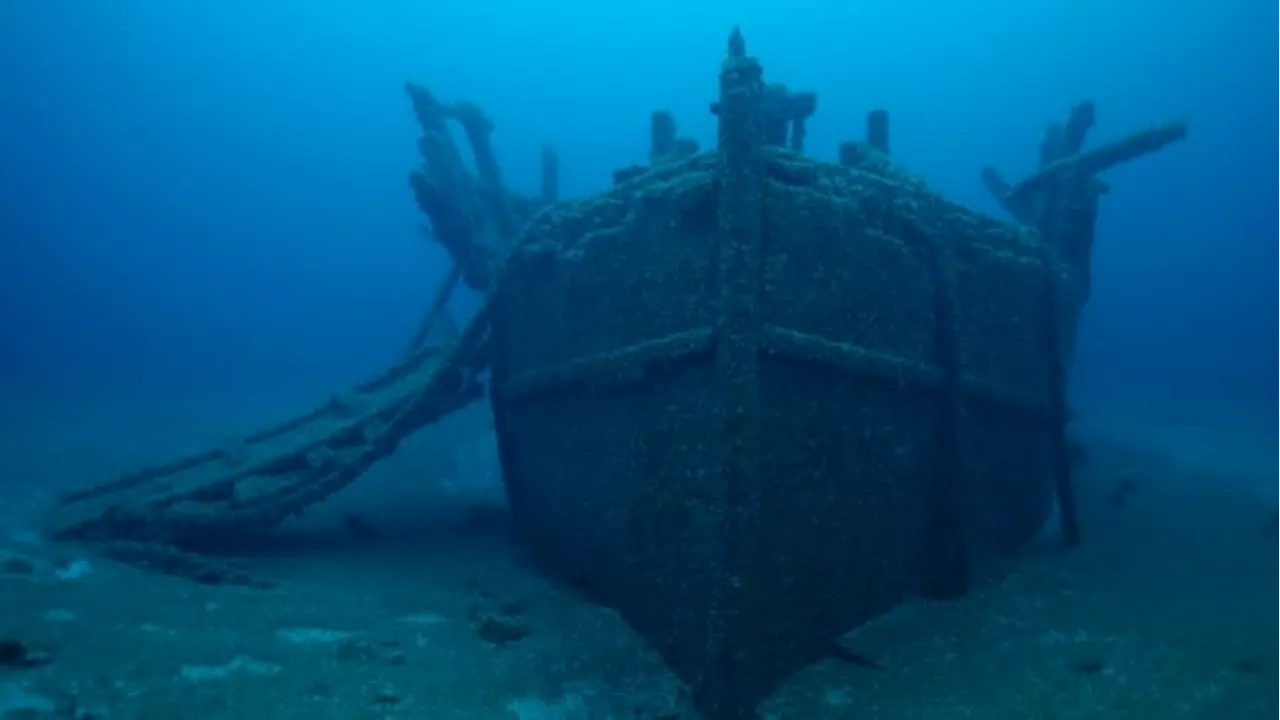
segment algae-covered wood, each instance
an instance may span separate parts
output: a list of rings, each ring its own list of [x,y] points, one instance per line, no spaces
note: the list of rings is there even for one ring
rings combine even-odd
[[[873,153],[855,168],[822,163],[752,141],[753,60],[730,58],[721,84],[740,83],[743,93],[722,93],[720,150],[635,176],[603,196],[559,207],[535,219],[494,302],[494,404],[505,476],[516,521],[536,555],[592,595],[614,606],[661,650],[712,718],[743,717],[780,678],[822,655],[832,639],[915,593],[962,593],[970,560],[1026,541],[1041,527],[1053,503],[1052,448],[1062,429],[1057,419],[1061,334],[1072,330],[1071,283],[1040,239],[949,203]]]
[[[621,607],[636,627],[685,670],[709,663],[690,643],[706,636],[711,590],[722,538],[715,516],[722,503],[721,472],[717,454],[721,405],[711,353],[716,333],[716,269],[715,156],[704,156],[599,197],[569,205],[534,221],[528,241],[495,300],[494,402],[500,449],[513,515],[534,551],[599,598]]]
[[[948,202],[889,159],[888,115],[871,112],[866,143],[843,143],[837,165],[805,159],[800,152],[818,96],[768,84],[735,31],[720,77],[717,151],[698,156],[696,141],[678,136],[670,113],[654,113],[652,167],[632,166],[615,172],[616,187],[600,196],[546,207],[519,233],[517,227],[557,196],[555,155],[544,152],[543,189],[537,202],[505,191],[487,136],[492,126],[471,104],[441,104],[422,88],[409,87],[423,132],[423,167],[411,176],[415,197],[456,264],[401,364],[319,410],[240,443],[67,496],[52,534],[95,543],[111,556],[207,581],[229,577],[181,552],[230,536],[266,530],[351,482],[410,433],[477,399],[488,366],[499,448],[514,519],[536,557],[592,596],[618,608],[689,684],[699,709],[711,720],[745,719],[783,676],[828,652],[832,639],[913,594],[946,599],[966,592],[972,564],[1025,543],[1042,526],[1057,496],[1065,539],[1077,541],[1064,430],[1066,370],[1088,286],[1094,222],[1104,185],[1092,174],[1182,138],[1186,127],[1170,124],[1091,151],[1081,149],[1094,109],[1084,102],[1046,136],[1041,173],[1012,186],[988,168],[981,177],[998,202],[1028,230],[1007,226]],[[483,308],[449,348],[421,348],[459,282],[488,294]],[[467,174],[444,126],[445,118],[461,122],[474,151],[479,178]]]

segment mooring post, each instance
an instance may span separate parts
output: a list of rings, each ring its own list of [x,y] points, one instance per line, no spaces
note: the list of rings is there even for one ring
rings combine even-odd
[[[659,110],[652,113],[650,124],[650,139],[649,162],[654,164],[668,157],[674,153],[677,135],[677,126],[673,115],[669,111]]]
[[[544,207],[553,204],[558,201],[559,182],[559,164],[558,155],[551,145],[543,145],[541,152],[540,177],[540,189],[539,204]]]
[[[751,667],[760,665],[754,648],[737,644],[751,635],[752,618],[744,617],[744,596],[750,592],[747,571],[751,548],[747,546],[759,512],[759,431],[758,360],[760,341],[760,303],[763,254],[763,170],[760,152],[764,90],[762,66],[747,54],[742,34],[735,26],[728,43],[728,55],[721,67],[718,110],[718,169],[719,323],[714,365],[722,400],[717,432],[722,466],[717,537],[721,544],[718,567],[713,569],[712,609],[708,637],[708,670],[694,697],[706,716],[714,720],[746,720],[754,717],[761,691],[751,676]]]
[[[790,146],[792,150],[803,153],[807,133],[807,121],[815,114],[817,107],[817,94],[813,92],[798,92],[791,95],[791,109],[793,114],[791,125]]]
[[[862,150],[859,143],[855,141],[843,141],[838,148],[838,163],[843,167],[850,169],[857,168],[862,159]]]
[[[868,113],[866,124],[866,141],[869,146],[887,156],[890,152],[889,135],[889,116],[887,110],[877,109]]]

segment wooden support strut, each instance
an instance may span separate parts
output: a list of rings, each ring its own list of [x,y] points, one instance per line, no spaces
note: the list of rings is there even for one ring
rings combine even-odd
[[[652,113],[650,123],[650,139],[649,160],[651,164],[658,162],[674,153],[677,134],[677,127],[674,117],[670,111],[659,110]]]
[[[488,318],[483,309],[449,348],[422,347],[443,316],[450,296],[464,278],[485,290],[500,270],[500,263],[475,253],[480,244],[473,221],[487,200],[479,196],[444,123],[452,117],[464,123],[487,183],[501,183],[487,140],[487,122],[474,106],[445,107],[423,88],[409,83],[407,89],[424,136],[419,144],[423,166],[410,177],[420,206],[432,222],[432,233],[456,258],[401,362],[327,405],[274,428],[250,435],[226,450],[209,452],[62,497],[50,534],[66,539],[130,539],[152,544],[180,544],[223,535],[268,530],[285,517],[321,499],[355,479],[368,466],[393,450],[405,433],[432,422],[480,397],[481,390],[476,377],[487,361]]]
[[[1063,266],[1082,288],[1080,295],[1071,300],[1081,306],[1088,300],[1091,279],[1091,258],[1099,197],[1109,189],[1095,175],[1117,165],[1157,151],[1187,136],[1185,123],[1176,122],[1147,129],[1089,151],[1082,151],[1085,139],[1095,120],[1094,104],[1086,100],[1073,107],[1066,123],[1049,125],[1040,146],[1039,170],[1016,184],[1007,183],[994,168],[983,168],[979,179],[1003,209],[1024,225],[1036,229],[1050,246],[1054,247]],[[1072,348],[1068,347],[1065,354],[1070,358]]]
[[[452,256],[453,262],[428,311],[406,347],[405,356],[411,355],[423,345],[446,313],[447,305],[460,281],[464,281],[475,290],[486,290],[491,282],[496,258],[513,244],[520,228],[513,214],[490,139],[493,126],[477,105],[463,101],[448,105],[438,102],[424,87],[406,84],[423,134],[420,145],[424,168],[411,174],[410,182],[421,209],[431,221],[432,233]],[[558,195],[558,158],[550,145],[542,148],[540,207],[554,203]],[[479,191],[466,171],[459,152],[445,126],[445,119],[453,119],[461,124],[470,145],[481,185]],[[481,215],[487,216],[493,223],[503,248],[489,248],[482,242]]]
[[[1076,499],[1067,433],[1068,416],[1067,407],[1067,364],[1070,351],[1063,345],[1062,312],[1064,286],[1061,267],[1053,250],[1047,246],[1042,254],[1045,271],[1043,318],[1044,336],[1043,343],[1045,356],[1048,363],[1048,406],[1050,471],[1053,480],[1063,541],[1069,547],[1080,546],[1081,537],[1077,514]]]
[[[551,145],[543,145],[541,150],[540,163],[540,182],[539,207],[545,207],[553,204],[559,201],[559,156]]]
[[[929,549],[921,583],[921,595],[936,600],[947,600],[961,597],[968,592],[970,581],[970,561],[963,531],[963,505],[960,472],[963,462],[960,437],[964,402],[959,315],[956,296],[955,260],[947,241],[929,228],[912,228],[920,237],[922,247],[928,248],[928,260],[934,286],[935,331],[934,336],[934,361],[941,371],[941,383],[934,425],[933,454],[934,465],[930,480],[926,544]]]
[[[887,111],[883,109],[876,109],[869,113],[866,120],[866,142],[872,148],[886,155],[890,155],[889,116]]]
[[[1186,123],[1177,122],[1159,126],[1135,133],[1127,137],[1092,150],[1060,159],[1049,164],[1034,174],[1013,185],[1003,197],[1005,205],[1016,207],[1028,202],[1030,197],[1046,189],[1069,172],[1081,177],[1090,177],[1115,166],[1155,152],[1187,136]]]
[[[488,206],[502,241],[508,249],[519,229],[510,211],[506,189],[501,176],[500,168],[492,148],[491,135],[494,126],[477,105],[464,101],[455,103],[449,114],[461,123],[472,149],[476,169],[483,186],[484,193],[480,199],[483,204]]]
[[[1043,261],[1046,274],[1043,311],[1045,319],[1044,353],[1049,364],[1048,403],[1050,430],[1050,462],[1064,542],[1072,547],[1081,543],[1066,431],[1067,419],[1067,368],[1072,351],[1061,323],[1068,312],[1078,313],[1089,295],[1089,265],[1098,197],[1107,188],[1094,177],[1109,168],[1157,151],[1187,136],[1187,126],[1180,122],[1149,128],[1089,151],[1083,151],[1084,141],[1095,120],[1095,105],[1086,101],[1074,106],[1065,124],[1048,126],[1040,147],[1038,172],[1011,186],[993,168],[983,168],[980,180],[1001,206],[1019,221],[1038,230],[1045,239]],[[1073,285],[1079,294],[1068,296]]]
[[[694,691],[695,701],[708,717],[718,720],[754,719],[759,690],[744,673],[749,662],[731,640],[749,633],[742,615],[748,539],[761,508],[751,494],[759,492],[759,426],[758,369],[761,338],[760,300],[763,253],[763,167],[759,152],[764,90],[762,66],[747,55],[743,37],[736,27],[729,38],[728,55],[721,68],[718,113],[719,190],[718,194],[719,296],[719,333],[714,362],[718,386],[722,396],[719,433],[723,483],[718,489],[720,512],[716,534],[722,544],[714,577],[708,640],[709,669],[704,681]]]
[[[439,288],[432,304],[406,348],[405,353],[406,357],[410,356],[420,350],[426,342],[437,324],[447,311],[447,304],[460,281],[462,277],[461,267],[454,261]]]
[[[470,287],[480,290],[486,287],[491,278],[493,257],[497,249],[488,247],[482,240],[479,221],[488,215],[484,210],[485,206],[476,195],[474,181],[467,171],[461,154],[448,131],[446,120],[453,117],[455,110],[441,103],[425,88],[408,82],[406,89],[422,132],[418,147],[422,160],[420,168],[410,174],[409,181],[419,208],[429,219],[433,235],[459,265],[463,281]],[[485,142],[486,137],[479,127],[467,134],[473,143],[473,151],[478,158],[485,154],[483,146],[477,147],[474,142]],[[478,123],[473,112],[471,124]]]

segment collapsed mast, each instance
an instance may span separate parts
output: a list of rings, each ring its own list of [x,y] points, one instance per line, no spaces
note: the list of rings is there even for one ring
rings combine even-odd
[[[1088,281],[1101,171],[1181,139],[1186,127],[1170,124],[1085,152],[1093,105],[1078,105],[1067,124],[1047,132],[1038,172],[1013,185],[986,169],[982,181],[1020,224],[1011,227],[947,202],[890,159],[888,113],[871,112],[865,141],[842,144],[836,164],[805,159],[802,151],[817,96],[769,84],[735,30],[720,76],[718,148],[707,153],[679,134],[668,112],[651,117],[651,164],[618,170],[613,189],[593,198],[558,204],[556,155],[544,148],[542,192],[531,199],[506,190],[488,139],[493,126],[474,104],[444,104],[418,85],[406,87],[423,133],[411,190],[454,264],[402,359],[382,374],[303,416],[205,453],[64,496],[51,533],[59,539],[89,543],[110,556],[207,581],[255,583],[199,554],[231,537],[265,532],[356,479],[410,434],[489,394],[514,521],[534,552],[601,601],[616,606],[692,688],[702,710],[716,720],[745,718],[782,677],[822,655],[833,638],[912,594],[954,598],[967,590],[970,563],[995,546],[1017,546],[1038,529],[1055,500],[1068,543],[1078,543],[1065,434],[1066,369]],[[487,294],[483,307],[456,339],[430,344],[454,289],[462,283]],[[476,176],[467,171],[445,123],[459,122],[474,152]],[[657,294],[655,303],[634,302],[641,288]]]

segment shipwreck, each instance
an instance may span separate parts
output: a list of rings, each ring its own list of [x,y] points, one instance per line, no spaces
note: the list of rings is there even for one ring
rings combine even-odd
[[[558,576],[618,610],[688,684],[699,710],[715,720],[753,717],[756,705],[787,675],[828,653],[833,639],[913,596],[951,599],[967,592],[975,564],[1033,540],[1056,510],[1066,543],[1079,543],[1068,454],[1066,388],[1079,315],[1089,295],[1091,252],[1104,170],[1185,137],[1181,123],[1159,127],[1086,151],[1095,108],[1084,102],[1045,134],[1037,173],[1011,184],[988,168],[980,176],[1012,221],[993,219],[948,201],[890,159],[888,114],[870,112],[864,141],[844,143],[834,164],[804,156],[806,123],[816,109],[817,96],[770,83],[735,29],[719,77],[717,147],[706,152],[679,134],[670,113],[653,114],[650,164],[618,170],[613,188],[592,198],[558,200],[556,155],[544,148],[542,192],[531,198],[507,190],[488,140],[493,125],[474,104],[441,102],[421,86],[407,86],[421,130],[421,164],[409,183],[433,235],[454,258],[453,268],[403,359],[381,375],[295,420],[201,454],[64,496],[51,532],[116,557],[201,579],[219,571],[200,551],[229,536],[265,532],[350,483],[410,434],[483,397],[491,403],[512,522],[520,539]],[[460,283],[485,293],[484,305],[452,343],[426,343]],[[459,122],[474,152],[476,173],[469,172],[447,130]]]

